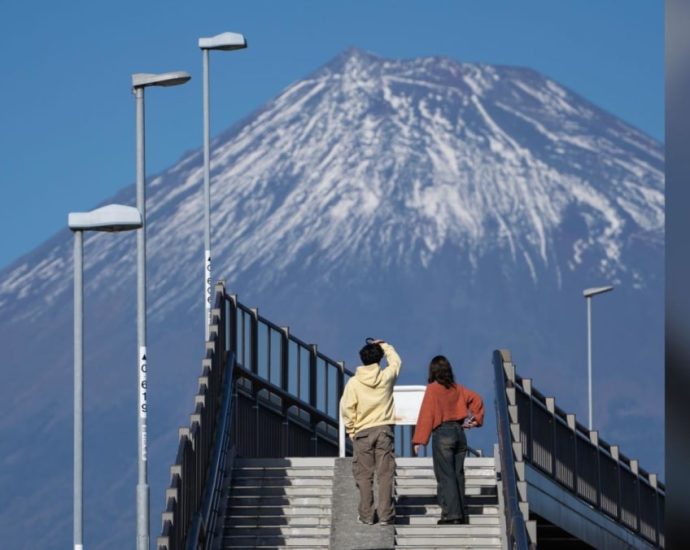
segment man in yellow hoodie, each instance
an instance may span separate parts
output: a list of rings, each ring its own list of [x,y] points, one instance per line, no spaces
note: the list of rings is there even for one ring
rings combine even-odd
[[[393,396],[393,389],[401,368],[401,361],[393,346],[381,340],[369,341],[359,352],[363,366],[358,367],[354,376],[346,384],[340,404],[342,416],[346,430],[353,443],[353,475],[360,493],[360,501],[358,509],[358,522],[371,525],[375,520],[374,516],[373,481],[375,472],[378,480],[378,517],[380,525],[390,525],[394,522],[395,514],[393,495],[395,464],[393,427],[395,423]],[[387,364],[386,368],[380,368],[380,362],[385,357]]]

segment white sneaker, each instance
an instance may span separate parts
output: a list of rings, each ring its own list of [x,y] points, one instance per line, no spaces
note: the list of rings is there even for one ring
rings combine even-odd
[[[363,520],[358,514],[357,518],[357,522],[361,524],[369,525],[373,525],[373,521],[367,521]]]

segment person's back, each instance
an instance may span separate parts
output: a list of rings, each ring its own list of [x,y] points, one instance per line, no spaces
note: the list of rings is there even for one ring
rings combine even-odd
[[[378,514],[381,525],[392,523],[395,513],[393,505],[393,479],[395,467],[393,426],[395,422],[393,395],[393,389],[401,367],[401,361],[393,346],[382,341],[373,341],[360,350],[360,355],[363,365],[357,368],[355,375],[346,384],[340,404],[345,428],[353,443],[353,475],[360,491],[359,518],[361,523],[374,524],[373,493],[372,488],[375,471],[378,477],[379,491]],[[381,369],[379,364],[385,354],[387,368]]]
[[[442,512],[439,524],[468,523],[468,512],[465,500],[464,462],[467,451],[467,442],[465,430],[483,425],[484,412],[483,402],[479,394],[459,384],[455,383],[451,365],[447,358],[439,355],[433,358],[429,366],[429,382],[424,395],[412,440],[416,455],[420,446],[426,446],[433,431],[432,450],[434,471],[437,482],[437,495]]]

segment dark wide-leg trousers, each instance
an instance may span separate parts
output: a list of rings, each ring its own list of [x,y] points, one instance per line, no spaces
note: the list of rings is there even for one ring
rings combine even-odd
[[[464,462],[467,451],[467,441],[465,432],[460,422],[449,422],[442,424],[433,431],[432,444],[433,467],[437,483],[437,496],[442,512],[442,518],[452,520],[467,517],[465,490]]]
[[[361,519],[368,522],[374,522],[374,503],[373,488],[374,474],[376,473],[378,485],[378,515],[379,521],[392,521],[395,516],[395,511],[393,501],[394,477],[395,473],[394,438],[392,426],[384,425],[366,429],[357,433],[353,440],[353,475],[360,493],[358,512]]]

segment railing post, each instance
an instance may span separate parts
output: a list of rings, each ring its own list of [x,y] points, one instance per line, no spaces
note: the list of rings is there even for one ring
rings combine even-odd
[[[289,327],[281,327],[281,349],[280,353],[281,361],[281,389],[287,392],[289,391]]]
[[[659,546],[660,539],[659,535],[660,529],[660,523],[659,510],[660,502],[658,489],[657,474],[649,474],[649,482],[654,491],[654,506],[655,538],[654,543]]]
[[[345,361],[338,361],[337,364],[339,368],[337,379],[337,409],[339,410],[340,406],[339,404],[343,394],[344,390],[344,384]]]
[[[309,403],[313,408],[317,409],[317,385],[316,381],[317,367],[317,344],[310,344],[309,347],[310,352],[309,361]]]
[[[630,459],[630,468],[634,476],[634,496],[633,500],[635,504],[636,508],[635,519],[635,531],[640,533],[641,524],[640,517],[641,509],[640,502],[641,504],[640,492],[641,488],[640,487],[639,464],[638,460],[634,459]]]
[[[546,397],[545,402],[547,410],[550,414],[550,419],[552,436],[551,455],[551,475],[554,480],[557,480],[557,470],[556,466],[557,462],[556,452],[557,450],[556,437],[557,430],[556,430],[555,407],[555,399],[552,397]]]
[[[317,362],[317,344],[310,344],[309,349],[310,353],[309,358],[309,402],[310,406],[317,410],[317,386],[316,382]],[[314,456],[318,456],[318,441],[317,426],[318,424],[313,417],[310,420],[311,427],[313,431],[314,452]]]
[[[598,431],[590,431],[589,434],[590,442],[594,445],[596,453],[596,466],[595,464],[596,472],[596,485],[595,489],[596,499],[596,507],[601,511],[601,481],[600,458],[600,450],[598,440]]]
[[[281,389],[289,394],[289,327],[281,327],[281,348],[280,352],[281,362]],[[290,431],[289,426],[288,411],[289,407],[285,406],[284,399],[283,404],[282,438],[281,447],[283,456],[286,457],[289,455],[289,437]]]
[[[229,317],[230,315],[229,324],[230,350],[234,355],[236,359],[239,358],[237,336],[237,306],[238,298],[236,294],[228,296]]]
[[[250,308],[251,313],[250,336],[251,362],[251,372],[258,375],[258,308]]]
[[[619,450],[618,446],[612,445],[610,447],[610,455],[614,458],[616,465],[616,471],[615,475],[617,492],[615,500],[616,500],[616,520],[621,521],[622,516],[621,507],[621,470],[620,461]]]
[[[577,426],[575,414],[568,414],[566,418],[568,427],[571,431],[571,436],[573,439],[572,471],[573,479],[573,486],[572,488],[575,494],[578,495],[578,459],[577,448],[578,442],[576,426]]]

